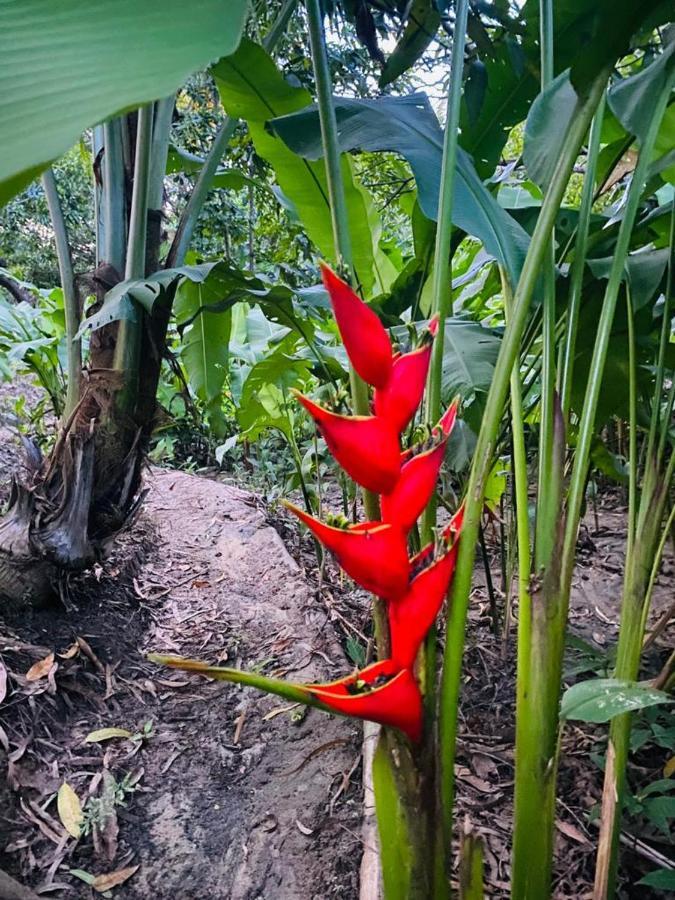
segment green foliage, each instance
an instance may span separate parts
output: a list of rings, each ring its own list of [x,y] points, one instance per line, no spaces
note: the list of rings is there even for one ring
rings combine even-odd
[[[333,238],[325,168],[323,162],[312,163],[291,152],[282,141],[270,134],[266,127],[268,121],[306,107],[313,99],[305,89],[291,86],[283,77],[263,48],[249,40],[244,40],[236,53],[221,61],[213,70],[224,107],[230,115],[245,119],[257,154],[267,161],[274,169],[279,186],[293,214],[301,220],[308,235],[325,258],[333,258]],[[366,191],[355,182],[349,160],[343,157],[342,165],[354,254],[354,266],[359,281],[368,293],[377,282],[380,291],[386,288],[390,275],[386,260],[377,247],[376,215]]]
[[[340,146],[343,151],[359,150],[396,152],[405,157],[410,164],[417,183],[419,204],[425,216],[433,220],[437,218],[443,142],[443,133],[426,97],[421,94],[403,97],[381,98],[375,100],[355,100],[336,98],[335,106],[338,122]],[[461,151],[458,156],[453,222],[464,231],[480,239],[488,250],[505,265],[515,284],[527,246],[527,236],[516,222],[499,206],[478,177],[469,156]],[[272,126],[292,150],[311,160],[320,158],[322,153],[320,131],[317,112],[313,107],[274,121]]]
[[[5,266],[22,279],[42,287],[50,287],[58,283],[59,274],[47,203],[40,184],[36,182],[0,209],[0,266]],[[60,189],[61,202],[70,239],[75,273],[80,274],[95,268],[95,234],[92,228],[93,219],[92,160],[84,139],[67,152],[54,166],[55,177]]]
[[[35,307],[27,302],[13,303],[0,296],[0,377],[10,379],[15,373],[32,375],[49,396],[55,416],[61,414],[65,393],[64,371],[66,362],[65,351],[65,324],[63,308],[63,297],[60,287],[49,291],[33,290],[36,300]]]
[[[413,0],[409,7],[405,27],[393,51],[385,62],[380,79],[380,87],[386,86],[412,67],[432,41],[440,24],[441,17],[436,0]]]
[[[639,683],[609,678],[579,682],[568,689],[563,696],[560,708],[560,718],[581,721],[598,723],[607,722],[614,716],[660,704],[673,702],[669,695]]]
[[[184,15],[184,5],[176,0],[149,0],[142,4],[127,0],[99,7],[94,16],[86,0],[63,0],[56,6],[49,0],[26,0],[20,4],[3,4],[0,26],[4,43],[0,76],[0,117],[5,129],[0,175],[0,200],[9,199],[66,150],[85,128],[120,112],[169,94],[194,70],[237,48],[248,7],[248,0],[206,0]],[[40,21],[40,45],[47,49],[36,68],[34,27]],[[135,38],[143,33],[142,43]]]

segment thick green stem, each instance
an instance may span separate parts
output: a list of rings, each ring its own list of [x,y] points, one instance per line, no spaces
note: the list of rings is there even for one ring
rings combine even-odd
[[[673,258],[675,251],[675,195],[671,202],[671,211],[668,270],[662,325],[657,364],[649,434],[647,454],[651,457],[655,445],[660,414],[665,370],[665,355],[670,338],[671,328],[671,321],[670,308],[673,291],[673,272],[675,265]]]
[[[166,261],[166,268],[181,266],[184,262],[194,231],[219,164],[239,123],[236,118],[226,116],[220,126],[207,157],[200,171],[188,201],[181,215]],[[297,4],[297,0],[286,0],[269,32],[263,42],[263,47],[271,53],[284,33],[289,20]]]
[[[525,778],[531,787],[522,791],[529,808],[516,823],[512,896],[521,900],[543,900],[549,896],[551,875],[555,809],[555,794],[559,729],[558,710],[565,634],[578,528],[591,444],[595,429],[595,418],[605,359],[632,229],[652,147],[665,106],[664,97],[656,105],[654,116],[633,176],[602,308],[581,423],[568,503],[564,537],[561,533],[556,545],[562,545],[562,552],[555,553],[545,571],[541,585],[533,596],[532,619],[532,643],[530,660],[528,709],[525,743],[518,748],[516,779]]]
[[[175,99],[174,94],[156,102],[153,123],[153,128],[151,154],[151,168],[148,189],[148,210],[160,210],[163,202],[164,182],[169,144],[170,131]]]
[[[635,537],[635,530],[637,511],[638,466],[637,441],[637,379],[636,354],[633,311],[630,287],[627,282],[626,287],[626,303],[628,334],[629,394],[629,485],[628,492],[629,498],[628,511],[626,558],[631,558]]]
[[[141,279],[145,274],[148,197],[152,142],[153,105],[147,105],[139,110],[138,116],[133,188],[125,271],[125,279]],[[124,373],[124,385],[119,394],[120,408],[131,414],[136,405],[143,323],[143,316],[140,309],[134,309],[134,317],[120,320],[115,350],[114,367]]]
[[[584,272],[588,242],[589,228],[594,196],[594,188],[605,103],[604,94],[591,127],[577,231],[576,245],[570,275],[570,288],[567,315],[567,321],[560,372],[560,389],[561,405],[564,418],[568,421],[572,386],[577,334]]]
[[[553,469],[553,453],[555,370],[556,279],[555,260],[555,232],[553,228],[543,268],[542,363],[540,382],[540,421],[538,463],[537,508],[535,528],[535,568],[538,573],[548,564],[553,549],[556,521],[558,513],[554,499],[559,492],[551,482],[557,476]],[[540,0],[540,89],[544,91],[553,79],[554,63],[552,0]]]
[[[595,431],[595,418],[605,362],[619,289],[624,275],[624,268],[636,215],[655,140],[668,100],[672,79],[670,79],[666,89],[655,99],[653,112],[649,127],[644,139],[630,185],[604,299],[588,380],[588,384],[581,418],[576,452],[570,486],[562,557],[561,582],[563,593],[568,594],[574,564],[576,543],[591,445]]]
[[[671,465],[665,479],[655,476],[648,479],[652,489],[643,490],[640,506],[640,526],[626,561],[624,585],[616,666],[614,676],[618,679],[633,681],[638,677],[645,627],[653,585],[652,574],[659,564],[667,530],[660,530],[672,472]],[[615,896],[620,826],[624,802],[632,720],[631,714],[623,714],[611,720],[607,751],[595,879],[594,900],[606,900]],[[653,458],[646,465],[655,465]]]
[[[524,435],[524,423],[519,362],[515,362],[511,376],[511,420],[513,451],[513,472],[515,483],[516,513],[516,529],[518,552],[518,619],[516,705],[516,746],[522,743],[523,737],[519,732],[528,715],[528,695],[532,616],[529,582],[531,570],[527,459]],[[507,323],[511,314],[512,296],[504,270],[500,267],[503,297]],[[523,801],[516,790],[514,821],[518,820]]]
[[[114,267],[121,276],[125,269],[126,203],[125,174],[121,119],[118,118],[105,123],[103,127],[104,143],[103,168],[102,214],[104,243],[102,260]]]
[[[452,594],[444,658],[439,719],[442,812],[444,836],[444,852],[449,858],[452,835],[454,792],[454,767],[465,626],[471,587],[474,557],[485,486],[490,470],[511,374],[519,353],[521,339],[528,315],[529,307],[550,238],[552,228],[572,169],[609,75],[607,68],[594,80],[587,94],[578,99],[574,115],[559,155],[550,185],[545,197],[514,297],[513,315],[505,331],[487,399],[468,486],[464,524]]]
[[[67,356],[67,372],[66,399],[63,414],[64,420],[68,419],[78,402],[80,397],[81,359],[81,341],[75,337],[79,328],[80,320],[79,302],[74,280],[71,252],[67,231],[53,170],[49,168],[42,174],[42,184],[48,206],[54,234],[61,284],[63,293],[65,320],[65,333]]]
[[[93,183],[94,215],[96,234],[96,265],[98,266],[103,259],[105,242],[102,203],[102,189],[104,164],[102,151],[104,147],[104,125],[98,124],[92,130],[91,146],[95,169]]]

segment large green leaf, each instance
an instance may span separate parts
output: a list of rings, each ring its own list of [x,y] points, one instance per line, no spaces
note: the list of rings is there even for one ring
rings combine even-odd
[[[434,38],[439,27],[441,19],[436,0],[413,0],[409,7],[408,16],[404,30],[391,55],[387,59],[380,78],[381,88],[393,81],[412,66],[422,54]]]
[[[523,160],[530,178],[541,187],[547,187],[551,179],[562,146],[576,108],[578,97],[571,83],[568,69],[555,78],[535,100],[527,117],[524,138]]]
[[[561,719],[570,719],[596,723],[606,722],[617,715],[634,711],[655,705],[674,702],[667,694],[637,682],[607,678],[608,679],[594,679],[578,683],[567,690],[561,699],[560,714]]]
[[[469,319],[446,318],[442,378],[442,399],[447,404],[458,394],[465,403],[472,402],[477,392],[486,392],[490,386],[501,340],[497,333]],[[406,341],[408,330],[407,326],[397,326],[390,330],[395,341]],[[419,322],[415,324],[421,329],[426,323]]]
[[[616,84],[608,94],[608,102],[612,111],[624,127],[642,141],[651,120],[654,101],[669,83],[672,87],[675,70],[675,40],[672,40],[664,49],[663,53],[653,62],[635,75]]]
[[[375,100],[334,98],[341,150],[391,151],[402,154],[410,163],[417,184],[420,207],[426,216],[435,220],[437,216],[443,143],[443,132],[426,96],[420,93],[401,97],[383,97]],[[481,240],[488,251],[504,264],[515,284],[529,243],[526,233],[496,201],[479,178],[469,156],[460,149],[457,162],[453,221],[458,227]],[[270,125],[291,150],[310,160],[319,159],[323,153],[317,107],[311,106],[297,113],[275,119]]]
[[[279,186],[287,198],[291,201],[309,236],[324,256],[332,260],[335,256],[327,182],[323,161],[313,162],[300,157],[265,128],[269,120],[292,113],[307,106],[313,98],[304,88],[291,86],[284,78],[264,49],[250,40],[244,39],[236,53],[220,61],[212,70],[224,107],[229,115],[246,120],[257,153],[273,166]],[[368,207],[372,201],[355,183],[349,158],[343,155],[342,164],[356,274],[361,285],[368,294],[375,285],[377,293],[386,289],[394,274],[386,264],[386,259],[380,258],[377,266],[369,222],[372,222],[373,210]],[[388,275],[382,276],[383,268],[387,270]]]
[[[187,9],[184,0],[119,0],[93,3],[89,0],[0,0],[0,202],[5,202],[76,142],[84,129],[115,114],[170,94],[194,71],[237,49],[248,9],[248,0],[194,0]]]
[[[490,387],[501,340],[496,333],[470,320],[451,318],[446,321],[442,379],[442,396],[447,404],[458,393],[465,402],[472,400],[477,392],[486,392]]]
[[[232,318],[231,309],[221,312],[214,312],[205,307],[208,302],[205,285],[184,278],[177,291],[174,303],[177,324],[184,327],[182,333],[182,344],[180,353],[191,388],[204,405],[209,426],[218,439],[226,433],[226,424],[222,409],[221,398],[228,372],[229,344]]]
[[[526,118],[529,105],[539,90],[539,20],[540,0],[528,0],[522,7],[514,6],[518,19],[491,33],[493,40],[485,46],[476,45],[480,58],[469,67],[462,114],[460,144],[473,155],[480,176],[489,176],[497,164],[512,127]],[[668,5],[672,0],[650,0],[641,4],[632,0],[609,0],[610,12],[607,16],[607,6],[590,0],[557,0],[553,5],[553,42],[555,49],[555,74],[573,66],[573,83],[578,87],[587,82],[593,70],[613,52],[606,39],[617,39],[624,46],[635,29],[650,16],[652,22],[667,21]],[[638,25],[631,19],[623,14],[635,12]],[[657,15],[649,12],[658,6]],[[615,7],[620,14],[615,20]]]
[[[670,255],[670,248],[655,250],[651,247],[645,247],[640,250],[628,255],[625,262],[624,275],[624,280],[628,280],[631,290],[631,301],[633,310],[637,311],[647,304],[654,296],[663,277]],[[613,256],[596,259],[588,259],[588,266],[596,278],[608,279],[613,265]]]

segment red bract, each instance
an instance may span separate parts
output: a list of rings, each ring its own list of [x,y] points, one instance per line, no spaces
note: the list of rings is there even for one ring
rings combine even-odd
[[[375,312],[363,302],[347,283],[342,280],[327,266],[321,265],[323,282],[329,295],[337,324],[348,356],[355,370],[362,379],[374,387],[383,387],[388,381],[392,366],[393,355],[389,338],[386,331]]]
[[[424,638],[433,624],[447,594],[452,576],[455,568],[458,545],[456,542],[436,559],[429,560],[432,556],[432,545],[424,549],[419,556],[429,564],[412,581],[406,594],[399,600],[390,602],[388,609],[389,615],[391,646],[391,659],[400,668],[412,668]]]
[[[434,318],[430,322],[427,335],[420,347],[408,353],[395,356],[389,380],[374,392],[374,411],[377,416],[388,420],[400,434],[411,421],[420,404],[424,391],[432,349],[432,340],[438,328],[438,319]]]
[[[383,660],[333,683],[306,685],[307,689],[326,706],[345,715],[368,720],[400,729],[414,742],[420,741],[422,730],[422,701],[418,685],[411,671],[407,669],[400,670],[392,660]]]
[[[405,461],[401,469],[400,476],[391,492],[381,497],[382,520],[397,524],[406,532],[410,530],[428,503],[433,493],[444,456],[447,439],[454,425],[457,407],[456,401],[446,412],[433,432],[436,444],[429,449],[410,456],[404,455]]]
[[[315,536],[335,557],[346,573],[365,589],[383,598],[399,598],[406,592],[410,573],[410,564],[407,552],[407,542],[404,532],[399,528],[383,522],[365,522],[343,528],[333,527],[322,522],[290,503],[285,505],[310,529]]]
[[[322,434],[329,449],[337,461],[353,480],[367,489],[381,494],[391,491],[398,479],[401,467],[398,434],[387,421],[374,416],[345,416],[331,412],[300,393],[295,392],[297,398],[314,419]]]
[[[410,530],[427,505],[435,487],[445,450],[445,439],[431,449],[411,457],[402,467],[400,476],[392,492],[381,497],[381,510],[382,520],[397,525],[406,532]]]

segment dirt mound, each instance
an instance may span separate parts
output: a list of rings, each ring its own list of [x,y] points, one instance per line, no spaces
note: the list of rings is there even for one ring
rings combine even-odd
[[[0,822],[1,865],[37,887],[61,886],[62,897],[91,897],[91,889],[80,879],[139,866],[114,892],[114,896],[132,900],[151,897],[187,900],[356,897],[360,844],[361,792],[353,777],[360,760],[360,727],[223,683],[161,669],[144,660],[150,650],[193,656],[302,680],[327,679],[349,669],[325,613],[319,610],[311,587],[251,495],[228,485],[173,471],[154,471],[148,481],[149,493],[141,522],[107,566],[73,585],[74,609],[34,611],[31,622],[12,623],[0,637],[0,652],[10,673],[8,703],[3,722],[12,803]],[[84,803],[88,834],[77,841],[66,834],[58,818],[55,791],[66,780]],[[112,727],[125,729],[134,737],[85,742],[93,730]],[[25,679],[30,665],[47,657],[44,676],[35,680]]]

